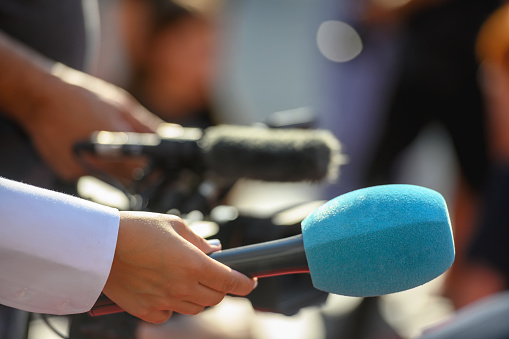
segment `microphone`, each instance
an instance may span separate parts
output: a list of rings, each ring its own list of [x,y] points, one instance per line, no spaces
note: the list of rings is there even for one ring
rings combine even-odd
[[[283,239],[215,252],[211,257],[240,272],[253,277],[265,277],[278,275],[309,272],[314,287],[326,292],[348,296],[363,297],[376,296],[403,291],[419,286],[441,275],[453,264],[455,253],[451,224],[445,200],[437,191],[413,185],[383,185],[361,189],[344,194],[322,205],[303,220],[301,224],[302,234]],[[120,311],[110,301],[108,310]],[[93,307],[91,314],[100,315]]]
[[[328,130],[280,129],[272,129],[264,127],[256,127],[225,125],[212,126],[205,129],[187,128],[173,124],[164,124],[158,129],[158,133],[134,133],[101,131],[95,134],[90,141],[82,142],[75,145],[75,152],[86,151],[99,155],[114,156],[138,156],[145,155],[169,164],[174,168],[181,166],[208,169],[220,176],[227,177],[235,180],[241,178],[266,181],[286,182],[336,180],[338,175],[340,165],[344,162],[339,141]]]

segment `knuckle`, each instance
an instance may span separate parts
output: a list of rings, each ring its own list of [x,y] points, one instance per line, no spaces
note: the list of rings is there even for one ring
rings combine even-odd
[[[137,309],[136,312],[132,313],[135,316],[147,322],[158,324],[162,323],[168,320],[172,316],[172,311],[168,310],[158,310],[152,307],[143,306]]]
[[[160,311],[150,314],[148,320],[146,319],[142,319],[144,320],[154,324],[160,324],[165,322],[171,317],[172,313],[171,311]]]
[[[198,258],[194,258],[192,259],[187,261],[186,264],[186,269],[188,270],[188,274],[193,277],[196,277],[202,275],[204,271],[205,267],[205,265],[202,260],[196,259]]]
[[[192,295],[192,291],[191,286],[187,285],[182,285],[173,289],[172,288],[171,296],[167,296],[173,298],[180,300],[186,300]]]
[[[204,310],[204,307],[202,306],[192,306],[194,307],[189,307],[183,312],[182,313],[190,315],[196,315],[200,313]]]
[[[139,318],[150,322],[151,315],[152,311],[147,307],[139,307],[133,312],[131,312],[133,315]]]
[[[186,226],[183,220],[178,216],[177,215],[165,214],[164,217],[166,221],[167,222],[177,231],[179,231],[185,228]]]
[[[228,293],[229,292],[234,292],[237,288],[238,284],[238,280],[233,277],[234,276],[229,276],[223,283],[223,291]]]
[[[198,307],[192,311],[191,315],[196,315],[200,313],[204,310],[204,307]]]
[[[205,272],[207,271],[207,267],[205,261],[200,258],[188,258],[190,259],[186,261],[186,275],[189,280],[194,281],[199,281],[204,278],[205,278]]]

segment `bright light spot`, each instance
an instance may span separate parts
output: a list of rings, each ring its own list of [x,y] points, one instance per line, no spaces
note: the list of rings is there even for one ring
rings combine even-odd
[[[361,38],[354,28],[344,22],[331,20],[323,22],[320,26],[317,33],[317,44],[320,51],[327,59],[336,62],[345,62],[353,59],[358,55],[359,55],[363,48]]]

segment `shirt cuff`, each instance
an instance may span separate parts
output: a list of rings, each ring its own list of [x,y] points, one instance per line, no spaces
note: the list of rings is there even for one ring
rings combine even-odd
[[[0,216],[2,223],[0,230],[0,289],[0,303],[16,308],[32,312],[55,314],[69,314],[86,312],[92,307],[104,287],[110,271],[116,246],[119,224],[119,214],[118,210],[75,197],[5,179],[0,178]]]

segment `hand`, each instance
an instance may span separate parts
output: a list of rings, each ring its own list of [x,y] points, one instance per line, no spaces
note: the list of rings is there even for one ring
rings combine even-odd
[[[119,233],[116,251],[110,275],[103,291],[109,298],[129,313],[149,322],[158,323],[166,321],[171,315],[173,311],[184,314],[197,314],[206,307],[218,304],[227,293],[243,296],[251,292],[256,284],[256,279],[251,279],[212,259],[205,254],[220,249],[209,244],[185,225],[181,219],[175,216],[143,212],[121,212]]]
[[[126,92],[115,86],[94,77],[49,60],[0,31],[0,105],[2,113],[19,124],[29,136],[43,159],[64,179],[74,179],[86,173],[72,153],[75,142],[89,138],[95,130],[147,132],[155,131],[161,120],[146,110]],[[107,162],[103,160],[93,159],[93,165],[121,179],[130,180],[134,169],[140,166],[139,160],[120,164]]]
[[[125,91],[113,85],[91,76],[56,63],[52,70],[53,76],[44,85],[42,98],[34,108],[32,114],[22,120],[22,124],[29,134],[36,148],[46,162],[64,179],[73,179],[86,173],[77,161],[72,150],[74,144],[79,141],[88,139],[95,130],[149,132],[155,131],[161,120],[148,112],[131,96]],[[118,161],[99,159],[91,156],[86,159],[95,166],[125,181],[130,181],[134,170],[145,163],[139,159]]]

